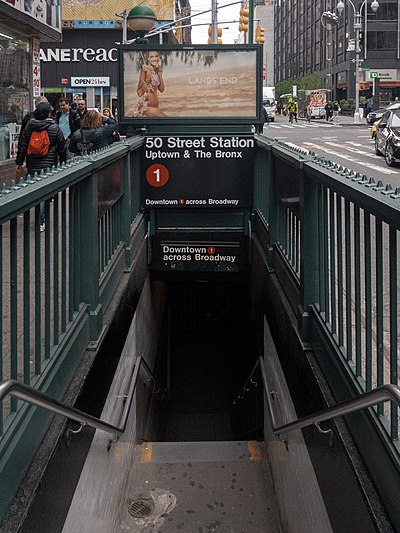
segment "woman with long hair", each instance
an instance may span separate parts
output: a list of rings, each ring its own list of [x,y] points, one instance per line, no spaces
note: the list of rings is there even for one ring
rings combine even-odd
[[[118,131],[113,131],[109,136],[108,140],[108,144],[111,144],[115,142],[120,140],[120,137]],[[108,107],[104,107],[102,111],[103,117],[111,118],[112,119],[116,121],[111,109]]]
[[[159,103],[158,92],[164,92],[165,88],[163,77],[163,69],[160,63],[160,53],[157,51],[149,51],[146,60],[142,66],[139,78],[137,90],[137,94],[141,99],[142,108],[141,111],[141,115],[144,116],[153,117],[166,116],[159,108]]]
[[[105,147],[109,144],[108,139],[111,134],[118,129],[118,125],[116,121],[110,117],[106,117],[96,110],[88,110],[81,121],[81,128],[74,133],[69,146],[69,150],[75,154],[87,153]]]

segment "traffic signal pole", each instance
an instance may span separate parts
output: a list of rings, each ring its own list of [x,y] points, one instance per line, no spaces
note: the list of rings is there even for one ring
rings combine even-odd
[[[248,44],[253,44],[254,23],[254,0],[249,0],[249,8],[248,6],[249,12],[249,20],[248,39]]]
[[[212,34],[212,43],[214,44],[218,44],[218,19],[217,0],[212,0],[211,9],[211,14]]]

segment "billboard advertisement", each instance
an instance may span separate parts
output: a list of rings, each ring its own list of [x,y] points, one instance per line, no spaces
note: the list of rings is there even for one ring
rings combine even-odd
[[[198,123],[238,123],[253,124],[261,119],[261,83],[262,83],[260,46],[243,45],[179,46],[162,46],[121,46],[119,53],[120,74],[119,85],[120,104],[119,115],[120,122],[138,124],[175,122]]]
[[[62,5],[62,16],[63,20],[92,20],[97,21],[116,20],[122,18],[115,15],[126,10],[128,12],[133,8],[144,3],[140,1],[134,2],[125,0],[105,1],[90,1],[82,2],[82,0],[63,0]],[[166,21],[174,19],[174,5],[172,0],[147,0],[145,5],[151,8],[154,12],[158,21]]]

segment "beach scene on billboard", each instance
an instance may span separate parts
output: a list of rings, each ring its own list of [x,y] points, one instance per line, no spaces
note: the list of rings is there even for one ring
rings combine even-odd
[[[257,67],[256,50],[155,50],[125,50],[123,57],[124,111],[124,118],[203,117],[257,117],[256,93],[257,85]]]

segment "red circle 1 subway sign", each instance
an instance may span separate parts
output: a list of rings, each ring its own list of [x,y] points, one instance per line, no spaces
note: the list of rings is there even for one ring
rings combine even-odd
[[[153,164],[148,167],[146,171],[146,179],[148,183],[151,187],[161,187],[165,185],[168,181],[169,177],[169,173],[168,169],[165,165],[161,164]]]
[[[200,135],[196,136],[146,136],[144,148],[144,208],[224,208],[251,207],[253,203],[253,184],[255,149],[255,141],[252,135],[239,136],[225,135]]]

